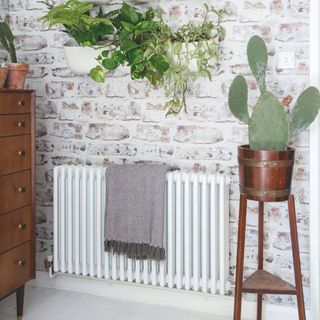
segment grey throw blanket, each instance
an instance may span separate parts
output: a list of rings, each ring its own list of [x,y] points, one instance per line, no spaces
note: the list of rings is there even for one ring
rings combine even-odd
[[[119,254],[126,254],[129,258],[142,259],[148,259],[165,260],[165,251],[163,243],[163,239],[166,173],[171,167],[165,164],[141,163],[142,164],[109,165],[106,170],[106,204],[105,227],[105,251],[109,251]]]

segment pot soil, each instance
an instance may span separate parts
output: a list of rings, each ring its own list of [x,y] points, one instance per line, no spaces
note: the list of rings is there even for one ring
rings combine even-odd
[[[4,66],[6,67],[0,67],[0,88],[1,90],[4,86],[5,82],[7,78],[8,71],[8,67]]]
[[[286,201],[290,195],[294,160],[295,149],[289,148],[285,151],[275,151],[255,150],[251,149],[249,145],[238,146],[239,178],[240,176],[240,192],[246,194],[248,199],[252,200],[272,202],[279,201]]]
[[[6,88],[11,89],[24,89],[24,86],[26,77],[29,67],[27,64],[11,63],[7,64],[8,68],[8,73],[5,85]]]

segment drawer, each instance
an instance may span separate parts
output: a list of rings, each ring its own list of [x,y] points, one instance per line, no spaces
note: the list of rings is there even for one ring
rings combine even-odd
[[[27,114],[23,114],[19,115],[1,115],[0,118],[0,137],[10,136],[24,134],[29,134],[31,131],[31,116]]]
[[[30,171],[25,171],[13,174],[0,177],[0,215],[7,212],[12,211],[16,209],[24,207],[30,204],[31,200],[31,175]]]
[[[31,95],[30,93],[18,92],[14,93],[10,92],[0,92],[0,114],[13,114],[26,113],[30,113],[31,109]]]
[[[0,158],[0,176],[6,174],[12,173],[14,172],[26,170],[31,168],[31,148],[30,144],[31,140],[29,135],[24,135],[20,136],[0,138],[0,150],[5,150],[5,152],[2,152]]]
[[[32,275],[32,249],[31,244],[32,243],[28,242],[1,255],[0,256],[0,298],[3,297],[12,292],[24,284],[31,279]]]
[[[29,206],[0,216],[0,254],[21,244],[31,239],[31,222],[32,224],[31,215],[31,207]]]

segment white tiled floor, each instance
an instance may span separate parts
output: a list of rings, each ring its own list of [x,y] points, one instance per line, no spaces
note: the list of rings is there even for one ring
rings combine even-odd
[[[172,320],[231,320],[220,316],[215,318],[211,315],[188,312],[182,310],[160,306],[156,306],[121,300],[113,300],[102,297],[65,291],[28,286],[26,291],[24,320]],[[11,296],[0,302],[0,320],[12,320],[16,319],[15,296]]]

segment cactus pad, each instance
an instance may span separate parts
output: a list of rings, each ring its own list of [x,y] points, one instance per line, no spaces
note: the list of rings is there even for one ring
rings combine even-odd
[[[249,125],[249,132],[250,148],[257,150],[273,150],[286,151],[287,149],[289,138],[289,123],[285,112],[279,100],[271,92],[265,92],[259,99],[252,115],[250,124]]]
[[[231,111],[233,115],[241,121],[247,124],[249,124],[250,119],[248,111],[248,87],[245,79],[243,76],[239,75],[233,81],[230,88],[229,93],[229,106]]]
[[[316,118],[319,111],[320,105],[320,94],[318,89],[314,87],[310,87],[304,91],[298,98],[293,110],[292,118],[291,131],[291,135],[293,136],[298,134],[309,126]]]
[[[266,46],[264,40],[258,36],[254,36],[248,41],[247,51],[248,61],[252,72],[257,82],[259,87],[262,95],[266,90],[266,75],[268,60],[268,54]]]

